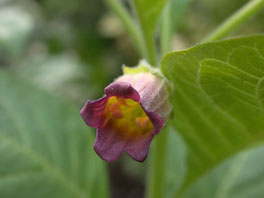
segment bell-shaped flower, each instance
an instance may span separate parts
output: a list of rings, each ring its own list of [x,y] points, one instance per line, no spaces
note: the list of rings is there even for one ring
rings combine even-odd
[[[120,156],[124,150],[129,156],[138,161],[144,161],[147,157],[149,146],[154,136],[160,132],[168,118],[171,111],[171,106],[169,100],[169,96],[166,83],[164,79],[153,71],[145,62],[141,62],[141,65],[135,68],[123,68],[125,74],[118,78],[104,89],[105,96],[95,101],[87,101],[80,113],[86,124],[91,127],[97,128],[96,140],[95,141],[94,148],[97,154],[103,159],[107,161],[116,161]]]

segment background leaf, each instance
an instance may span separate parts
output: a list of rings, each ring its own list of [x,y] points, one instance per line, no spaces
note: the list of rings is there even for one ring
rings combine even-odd
[[[72,105],[64,101],[60,98],[51,96],[35,88],[3,71],[0,70],[0,156],[1,160],[0,165],[0,196],[6,198],[23,197],[28,198],[65,197],[91,197],[107,197],[108,192],[105,166],[102,160],[97,157],[92,148],[94,138],[92,134],[82,121],[79,115],[79,110],[75,109]]]
[[[186,142],[188,151],[187,166],[188,172],[181,192],[199,177],[228,157],[243,149],[257,144],[263,142],[264,130],[264,112],[261,104],[263,101],[263,96],[264,56],[264,36],[252,36],[252,37],[232,39],[213,43],[202,44],[190,49],[171,53],[164,58],[162,65],[162,71],[172,84],[174,89],[174,94],[173,101],[175,118],[170,122],[175,126]]]
[[[212,171],[196,183],[188,192],[184,197],[193,198],[205,198],[203,197],[220,198],[224,197],[227,198],[259,198],[263,196],[264,192],[264,159],[263,161],[264,146],[261,146],[242,153],[228,160]]]
[[[165,181],[163,185],[164,185],[164,195],[163,197],[169,198],[174,197],[174,196],[181,186],[184,181],[184,179],[186,172],[186,147],[183,140],[179,134],[173,128],[167,127],[169,128],[162,132],[168,133],[168,137],[167,152],[166,151],[167,156],[165,166]]]

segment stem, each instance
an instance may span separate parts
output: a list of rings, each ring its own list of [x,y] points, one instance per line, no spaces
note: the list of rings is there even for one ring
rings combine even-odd
[[[224,38],[226,36],[232,31],[240,25],[245,21],[255,14],[260,10],[261,10],[264,5],[264,0],[251,0],[244,6],[225,21],[212,33],[206,38],[202,41],[205,42],[212,41]]]
[[[127,9],[120,3],[120,0],[106,0],[106,2],[111,9],[113,10],[120,20],[126,29],[135,45],[141,55],[144,57],[146,54],[147,53],[145,48],[143,44],[144,42],[144,40],[141,34],[140,33],[139,27],[136,25],[131,17],[128,13]]]
[[[161,57],[163,57],[166,53],[170,51],[172,47],[171,40],[172,40],[171,27],[172,29],[171,24],[170,11],[171,1],[169,1],[169,2],[165,7],[161,16],[161,23],[160,34],[160,38],[161,44],[160,42],[161,53]]]
[[[167,144],[168,132],[164,129],[157,137],[155,144],[153,146],[152,151],[148,176],[147,187],[146,197],[149,198],[160,198],[164,197],[163,189],[164,185],[165,175],[165,168],[166,160]]]
[[[147,50],[147,58],[150,64],[154,67],[158,66],[157,65],[156,56],[156,49],[154,36],[155,35],[149,34],[145,31],[143,29],[143,33],[146,46]]]
[[[144,26],[146,26],[145,22],[140,12],[138,12],[138,8],[141,6],[139,6],[137,1],[130,1],[131,3],[131,7],[134,11],[136,15],[137,19],[139,23],[140,28],[140,32],[142,36],[142,43],[146,52],[144,58],[146,58],[149,63],[154,67],[158,66],[157,65],[156,52],[155,40],[154,33],[147,28],[144,28]]]

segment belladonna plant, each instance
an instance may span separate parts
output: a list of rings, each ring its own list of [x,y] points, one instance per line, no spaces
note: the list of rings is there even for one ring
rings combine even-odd
[[[124,74],[118,78],[104,89],[105,95],[100,99],[93,101],[88,100],[82,109],[80,113],[86,124],[91,127],[97,128],[95,144],[94,145],[94,149],[101,158],[107,161],[114,161],[120,158],[123,151],[125,152],[136,161],[144,161],[147,157],[150,144],[154,136],[158,134],[164,126],[168,118],[171,111],[171,106],[169,100],[169,96],[166,82],[160,74],[158,70],[152,68],[143,60],[138,67],[133,68],[123,67]]]

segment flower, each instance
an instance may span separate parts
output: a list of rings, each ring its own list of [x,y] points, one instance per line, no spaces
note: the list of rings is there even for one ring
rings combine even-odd
[[[168,98],[169,96],[166,84],[164,79],[157,75],[153,74],[150,67],[141,65],[135,68],[130,68],[124,67],[125,74],[114,81],[104,89],[105,96],[95,101],[87,101],[80,113],[86,124],[91,127],[97,128],[96,141],[95,139],[94,149],[101,158],[107,161],[114,161],[120,158],[123,151],[125,152],[136,161],[144,161],[147,156],[150,143],[154,136],[158,134],[166,122],[171,111],[171,107]]]

